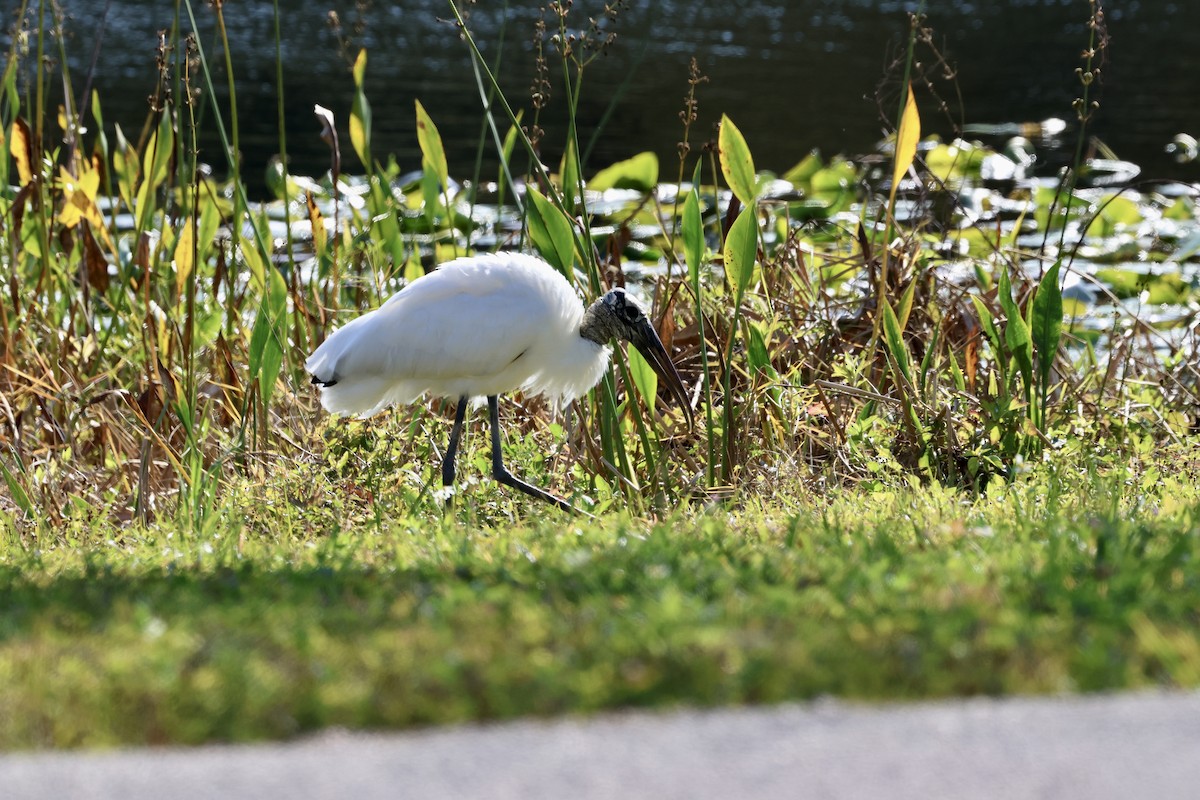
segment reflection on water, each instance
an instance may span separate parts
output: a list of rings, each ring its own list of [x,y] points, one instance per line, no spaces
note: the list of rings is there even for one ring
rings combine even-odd
[[[875,93],[897,51],[914,3],[900,0],[663,0],[623,11],[614,28],[621,37],[612,52],[589,67],[580,118],[586,142],[594,133],[593,168],[650,148],[663,160],[664,178],[673,176],[688,61],[694,55],[710,82],[702,86],[694,140],[703,141],[723,111],[735,119],[750,142],[760,168],[784,170],[811,148],[853,154],[869,149],[883,129]],[[348,1],[280,0],[288,145],[296,171],[318,173],[329,161],[311,113],[313,102],[332,108],[343,125],[350,108],[351,86],[346,53],[369,49],[367,88],[374,115],[376,153],[395,152],[404,170],[419,167],[412,102],[419,97],[442,129],[455,175],[472,173],[480,132],[479,100],[465,46],[450,23],[448,7],[423,0],[360,0],[361,13]],[[928,20],[938,44],[957,68],[962,110],[948,84],[940,87],[959,122],[996,122],[1072,116],[1070,103],[1079,90],[1074,71],[1087,40],[1085,0],[928,0]],[[1195,177],[1200,167],[1175,165],[1162,150],[1178,132],[1200,133],[1200,107],[1194,96],[1200,56],[1193,39],[1200,28],[1200,4],[1159,0],[1111,2],[1107,17],[1111,38],[1096,131],[1120,156],[1143,164],[1144,174]],[[106,120],[138,130],[155,80],[156,31],[176,25],[175,4],[157,0],[127,0],[110,4],[94,83],[104,104]],[[240,110],[242,147],[248,176],[255,179],[278,146],[272,2],[246,0],[225,5]],[[533,66],[530,39],[543,0],[480,1],[471,12],[470,25],[489,59],[501,59],[502,82],[514,101],[526,106]],[[60,0],[70,16],[68,50],[76,92],[81,88],[105,6],[104,0]],[[226,80],[211,8],[202,0],[192,0],[215,84],[222,88]],[[557,162],[565,106],[557,96],[543,115],[546,160]],[[950,134],[951,120],[923,107],[925,131]],[[600,0],[576,1],[574,23],[602,10]],[[350,45],[342,48],[327,21],[330,10],[337,12]],[[204,143],[209,161],[224,170],[216,137]],[[888,85],[884,111],[894,113],[894,88]],[[601,128],[612,98],[619,99]]]

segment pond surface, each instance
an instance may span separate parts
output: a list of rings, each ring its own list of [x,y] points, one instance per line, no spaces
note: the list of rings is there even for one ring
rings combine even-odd
[[[875,88],[885,79],[883,111],[893,117],[898,72],[887,73],[907,29],[907,14],[919,4],[897,0],[663,0],[624,10],[613,27],[620,37],[611,52],[588,69],[581,116],[587,141],[623,84],[626,90],[595,140],[589,163],[593,169],[646,149],[659,153],[665,180],[674,176],[688,61],[694,56],[711,82],[702,85],[694,141],[704,141],[723,111],[735,120],[751,144],[759,169],[785,170],[812,148],[853,156],[871,150],[883,130]],[[447,21],[449,7],[429,0],[372,0],[324,2],[278,0],[283,20],[285,112],[293,172],[320,174],[329,164],[312,112],[314,102],[332,108],[343,128],[353,95],[347,60],[362,46],[369,50],[367,90],[374,114],[375,152],[395,152],[403,170],[420,168],[412,105],[416,97],[429,109],[447,143],[452,175],[467,177],[473,169],[480,128],[479,100],[465,46]],[[926,5],[934,40],[958,71],[961,106],[949,84],[939,86],[955,121],[972,123],[1017,122],[1058,117],[1074,122],[1071,101],[1080,91],[1074,71],[1087,44],[1087,0],[930,0]],[[1200,136],[1200,103],[1195,102],[1200,63],[1200,4],[1183,0],[1126,0],[1107,3],[1108,47],[1095,133],[1121,157],[1141,164],[1143,177],[1198,178],[1200,165],[1176,165],[1163,148],[1180,131]],[[108,120],[138,131],[154,84],[157,31],[175,25],[176,4],[159,0],[60,0],[69,18],[67,49],[76,93],[82,89],[98,31],[104,31],[94,80]],[[246,176],[254,184],[279,148],[272,2],[241,0],[224,4],[239,103]],[[480,1],[472,10],[469,24],[489,59],[501,58],[502,81],[515,105],[526,106],[534,62],[530,42],[543,0]],[[192,3],[217,86],[226,81],[213,10],[204,0]],[[556,96],[544,114],[546,160],[557,163],[565,113],[561,96]],[[923,129],[950,137],[954,125],[923,95]],[[572,13],[572,26],[586,26],[586,16],[602,10],[596,0],[578,0]],[[219,175],[225,170],[215,135],[203,144]],[[343,47],[328,22],[331,10],[342,20]],[[347,142],[345,170],[358,169]]]

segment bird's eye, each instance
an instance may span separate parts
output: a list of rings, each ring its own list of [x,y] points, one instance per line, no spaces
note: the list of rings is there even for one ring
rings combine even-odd
[[[620,312],[627,322],[636,322],[641,316],[640,310],[635,306],[631,304],[625,304]]]

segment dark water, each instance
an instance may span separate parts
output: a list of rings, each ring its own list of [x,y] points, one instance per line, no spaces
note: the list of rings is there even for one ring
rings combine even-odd
[[[593,168],[647,149],[661,155],[664,179],[674,178],[688,60],[694,55],[710,82],[702,86],[694,140],[704,141],[722,112],[729,113],[749,140],[759,168],[784,170],[814,147],[829,155],[868,152],[883,130],[875,90],[883,82],[884,110],[894,115],[898,71],[889,72],[917,3],[900,0],[669,0],[631,3],[612,28],[620,37],[610,53],[588,67],[581,114],[585,140],[593,135],[620,85],[627,89],[598,135],[590,160]],[[439,125],[455,176],[471,175],[480,129],[479,103],[466,48],[457,36],[445,4],[428,0],[333,1],[279,0],[283,23],[284,87],[288,144],[294,171],[316,175],[328,167],[328,148],[319,140],[311,109],[315,102],[333,109],[344,130],[353,92],[347,61],[362,46],[369,50],[367,88],[374,114],[375,153],[394,152],[405,170],[419,168],[412,100],[419,97]],[[924,131],[951,135],[954,122],[985,123],[1074,117],[1070,103],[1081,91],[1074,72],[1087,41],[1087,0],[929,0],[926,8],[935,43],[957,70],[957,87],[944,81],[937,87],[950,106],[950,116],[939,114],[929,93],[921,93]],[[1107,3],[1108,45],[1094,131],[1120,156],[1144,165],[1143,176],[1200,178],[1200,166],[1173,164],[1162,148],[1179,131],[1200,135],[1200,46],[1200,4],[1189,0],[1125,0]],[[156,31],[176,24],[176,4],[167,0],[112,1],[105,16],[105,0],[59,0],[67,13],[67,47],[75,92],[81,90],[98,34],[103,36],[95,77],[108,122],[139,130],[154,83]],[[232,52],[247,178],[258,179],[278,145],[272,4],[263,0],[226,0],[225,11]],[[502,57],[501,79],[515,105],[527,106],[533,66],[530,41],[541,0],[479,0],[468,22],[490,61]],[[192,0],[198,26],[218,88],[227,81],[212,8],[203,0]],[[558,95],[544,113],[546,161],[557,163],[566,107]],[[602,8],[599,0],[578,0],[570,18],[577,29]],[[202,144],[219,174],[226,170],[215,136]],[[335,10],[351,43],[344,49],[327,22]],[[346,170],[357,168],[343,129]],[[922,49],[918,57],[930,67],[933,55]]]

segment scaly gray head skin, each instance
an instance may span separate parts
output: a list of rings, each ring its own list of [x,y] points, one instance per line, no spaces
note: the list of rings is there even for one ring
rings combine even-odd
[[[580,329],[580,335],[603,346],[613,339],[627,341],[637,349],[665,383],[672,396],[683,409],[688,421],[689,428],[693,426],[693,417],[683,383],[652,324],[640,305],[621,288],[614,288],[596,301],[586,310]]]

